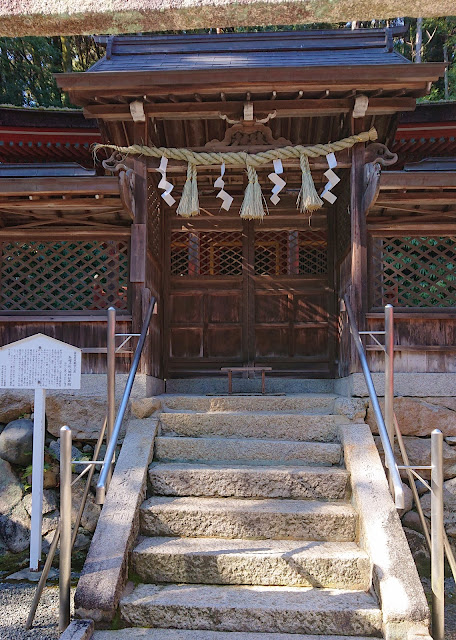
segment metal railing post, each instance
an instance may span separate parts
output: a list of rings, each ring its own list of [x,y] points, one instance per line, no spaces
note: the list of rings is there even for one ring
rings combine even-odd
[[[431,560],[432,613],[432,634],[433,640],[444,640],[444,525],[443,502],[443,433],[436,428],[431,435]]]
[[[394,421],[394,323],[393,306],[389,304],[384,307],[385,317],[385,424],[391,446],[394,452],[394,436],[395,432]],[[388,468],[388,479],[391,486],[391,474]]]
[[[128,404],[143,349],[156,302],[155,297],[152,297],[149,305],[133,359],[115,422],[112,435],[107,447],[103,466],[101,470],[96,490],[96,502],[103,505],[105,498],[109,475],[112,468],[116,446],[123,420]]]
[[[110,307],[107,313],[108,317],[107,326],[107,418],[106,445],[108,446],[112,435],[115,422],[115,367],[116,345],[116,311],[114,307]],[[109,484],[111,473],[109,473],[108,484]]]
[[[70,625],[70,595],[71,573],[71,522],[72,500],[71,490],[72,474],[72,461],[71,457],[72,441],[72,436],[70,428],[65,426],[60,429],[60,550],[59,573],[59,629],[61,633]]]
[[[404,508],[404,492],[402,482],[390,443],[388,435],[369,368],[364,349],[352,310],[347,295],[344,299],[352,336],[360,361],[370,399],[381,439],[385,457],[385,463],[388,468],[391,475],[391,482],[393,489],[393,494],[396,506],[399,510]]]
[[[116,347],[115,343],[116,339],[116,308],[110,307],[107,313],[108,317],[107,326],[107,407],[107,443],[110,440],[115,422],[115,359]]]

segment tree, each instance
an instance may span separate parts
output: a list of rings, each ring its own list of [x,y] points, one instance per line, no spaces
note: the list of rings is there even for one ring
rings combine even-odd
[[[63,37],[48,38],[44,37],[0,38],[0,103],[21,106],[70,106],[67,99],[58,88],[53,74],[64,71],[84,71],[100,58],[103,54],[103,50],[96,44],[92,38],[86,36]]]

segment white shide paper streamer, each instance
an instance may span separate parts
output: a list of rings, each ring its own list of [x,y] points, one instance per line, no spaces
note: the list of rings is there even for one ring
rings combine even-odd
[[[321,197],[327,201],[332,205],[337,200],[337,196],[334,195],[331,191],[340,181],[340,179],[333,170],[337,165],[337,161],[334,153],[331,153],[326,156],[326,158],[329,168],[324,174],[328,181],[324,188],[323,192],[321,193]]]
[[[223,179],[225,172],[225,162],[221,166],[221,174],[219,178],[214,182],[214,187],[219,188],[220,190],[216,197],[222,199],[222,203],[220,207],[227,211],[228,211],[233,201],[233,197],[228,194],[224,189],[225,183]]]
[[[160,195],[169,206],[173,206],[176,201],[173,196],[170,195],[174,187],[171,183],[167,181],[166,176],[166,172],[167,168],[168,160],[165,156],[162,156],[158,170],[162,175],[162,177],[157,187],[165,191]]]
[[[274,183],[274,187],[272,189],[272,194],[270,197],[270,201],[276,206],[280,200],[279,193],[284,187],[286,185],[286,181],[281,178],[278,174],[283,174],[283,167],[281,159],[276,159],[273,161],[274,167],[274,171],[268,175],[269,180]]]

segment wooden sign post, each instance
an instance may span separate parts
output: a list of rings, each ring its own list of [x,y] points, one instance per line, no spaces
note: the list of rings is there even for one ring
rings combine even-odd
[[[46,389],[79,389],[81,385],[81,350],[43,334],[37,334],[0,348],[0,389],[34,389],[35,394],[34,407],[33,454],[32,463],[32,502],[30,556],[30,570],[38,571],[41,558],[42,536],[42,515],[45,429],[45,409]]]

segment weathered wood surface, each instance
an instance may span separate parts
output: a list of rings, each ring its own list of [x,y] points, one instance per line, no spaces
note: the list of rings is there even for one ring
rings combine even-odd
[[[0,347],[37,333],[41,333],[75,346],[82,348],[93,348],[106,347],[107,326],[106,320],[102,321],[98,318],[93,321],[88,321],[86,316],[80,321],[75,315],[72,320],[60,321],[57,316],[50,322],[45,319],[39,320],[35,316],[29,320],[25,316],[14,321],[4,322],[0,315]],[[94,353],[84,353],[82,360],[82,373],[106,373],[106,355]],[[128,353],[116,356],[116,367],[118,372],[128,372],[131,357]],[[123,321],[119,316],[116,328],[118,333],[127,333],[131,331],[131,321]]]
[[[456,372],[456,312],[450,312],[445,314],[440,310],[436,310],[436,314],[428,313],[395,313],[394,320],[395,334],[394,338],[395,344],[394,364],[396,372],[409,372],[414,373],[425,372],[429,373],[440,372]],[[380,351],[368,349],[368,361],[373,372],[384,371],[384,354]],[[367,323],[367,330],[384,330],[384,320],[381,314],[368,314]],[[371,340],[367,339],[367,344],[372,344]]]
[[[180,119],[184,116],[187,120],[199,119],[218,120],[221,114],[225,115],[232,119],[240,120],[243,115],[243,104],[238,102],[227,102],[223,104],[219,102],[172,102],[163,104],[144,104],[144,111],[147,117],[164,118],[168,120]],[[348,113],[353,109],[354,98],[309,99],[281,100],[274,105],[268,100],[252,100],[254,113],[268,115],[273,105],[281,117],[308,117]],[[370,99],[366,115],[382,115],[415,109],[416,103],[414,98],[374,98]],[[133,121],[129,105],[120,104],[106,105],[87,105],[84,109],[84,114],[90,118],[101,118],[105,121]]]
[[[331,249],[318,249],[323,234],[326,238],[326,227],[311,227],[303,216],[276,222],[273,212],[262,224],[242,220],[233,212],[225,216],[225,223],[214,225],[210,216],[183,222],[169,212],[165,243],[167,255],[164,261],[165,269],[165,376],[220,372],[222,366],[271,366],[275,372],[328,376],[333,369],[335,352],[333,266],[329,256]],[[320,272],[304,274],[303,262],[307,244],[314,235],[317,243],[307,251],[328,251]],[[302,230],[304,241],[299,255],[298,250],[297,230]],[[220,205],[214,203],[211,209],[218,209]],[[191,232],[181,232],[187,227]]]

